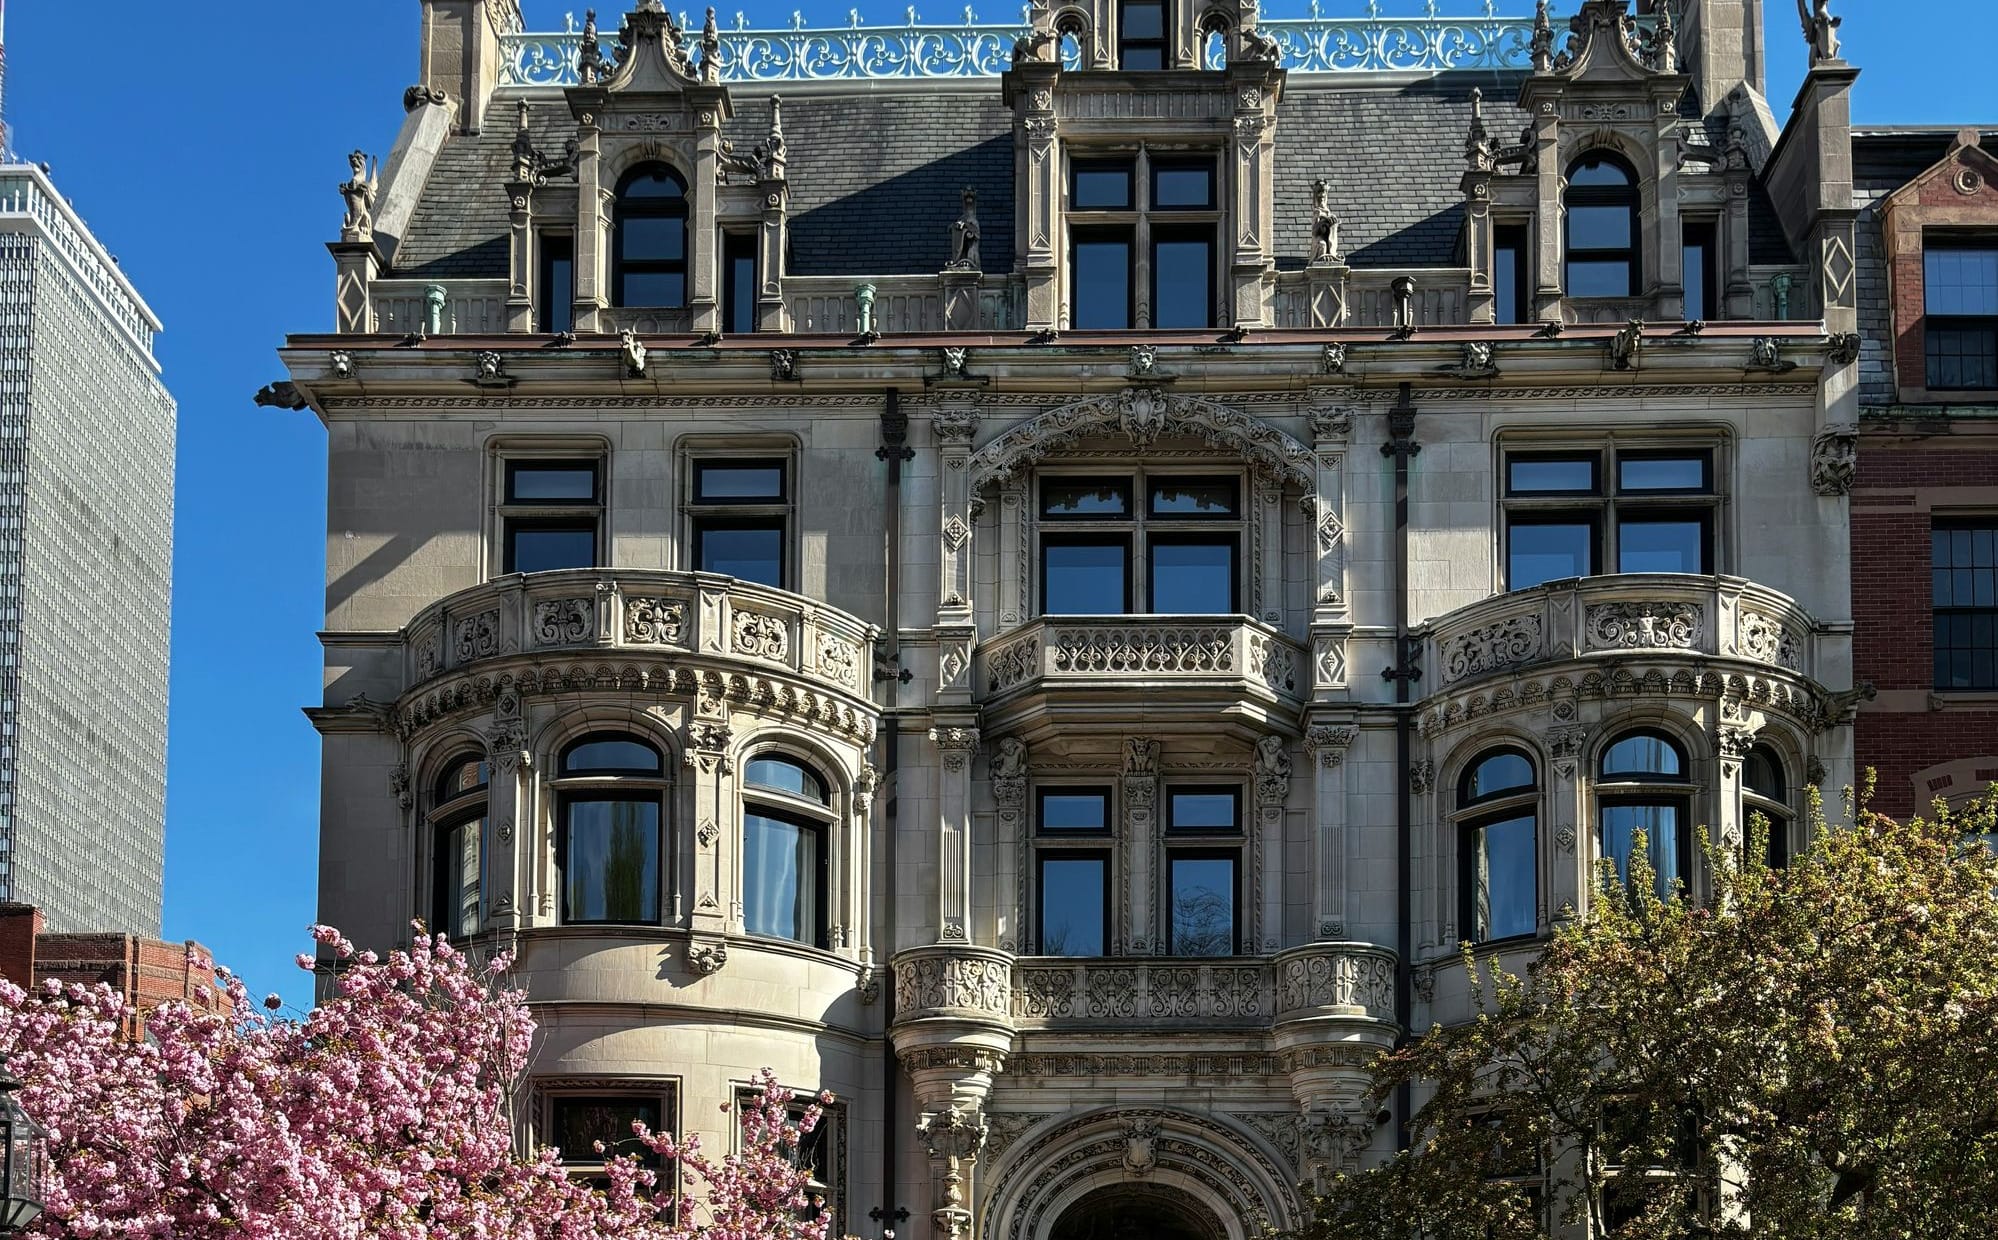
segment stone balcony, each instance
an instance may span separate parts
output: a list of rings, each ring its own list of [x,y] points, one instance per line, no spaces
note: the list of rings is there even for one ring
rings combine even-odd
[[[1185,713],[1189,719],[1267,721],[1272,715],[1294,722],[1310,692],[1310,664],[1305,649],[1277,630],[1247,616],[1046,616],[1003,634],[981,648],[974,685],[991,724],[1026,723],[1029,717],[1101,701],[1103,694],[1155,693],[1152,709],[1160,714]]]
[[[1327,1009],[1365,1018],[1393,1021],[1393,953],[1364,944],[1315,944],[1267,958],[1187,959],[1105,959],[1023,958],[1014,963],[1011,988],[1013,1024],[1021,1031],[1092,1027],[1113,1024],[1121,1028],[1268,1027]]]
[[[404,684],[412,689],[486,661],[521,656],[577,656],[586,661],[620,662],[641,655],[685,655],[696,661],[716,660],[751,670],[785,673],[811,687],[866,701],[875,629],[846,613],[799,595],[711,573],[595,568],[504,576],[446,597],[418,614],[403,631]]]

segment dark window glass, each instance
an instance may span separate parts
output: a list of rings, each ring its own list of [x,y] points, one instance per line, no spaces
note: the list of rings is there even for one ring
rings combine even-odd
[[[642,741],[616,736],[586,737],[565,749],[561,762],[561,772],[565,775],[597,775],[614,774],[659,775],[663,773],[663,758],[656,748]]]
[[[1781,803],[1787,799],[1786,786],[1780,759],[1767,747],[1756,747],[1749,755],[1743,767],[1743,785],[1750,791],[1769,800]]]
[[[503,571],[525,573],[594,566],[597,562],[596,545],[596,521],[592,518],[550,519],[508,519]]]
[[[757,271],[755,234],[730,232],[724,238],[724,329],[731,334],[748,334],[756,331]]]
[[[1100,791],[1072,791],[1042,790],[1039,794],[1039,829],[1048,832],[1062,832],[1081,831],[1100,832],[1109,830],[1109,795]]]
[[[704,464],[696,466],[695,503],[782,502],[785,496],[784,483],[785,468],[782,462],[760,461],[712,465]]]
[[[1621,516],[1618,523],[1618,571],[1625,573],[1705,573],[1709,571],[1707,516],[1702,514],[1691,516]]]
[[[1239,488],[1236,479],[1220,478],[1168,478],[1154,479],[1150,486],[1149,511],[1155,517],[1231,517],[1237,515]]]
[[[1768,822],[1767,862],[1773,868],[1783,868],[1788,863],[1790,823],[1788,813],[1787,784],[1781,758],[1767,746],[1758,746],[1750,752],[1743,765],[1742,780],[1744,790],[1751,799],[1743,807],[1748,814],[1762,814]]]
[[[667,166],[655,163],[641,165],[626,174],[617,187],[613,216],[612,260],[614,304],[621,306],[678,307],[685,304],[687,261],[686,228],[688,213],[684,182]]]
[[[1225,834],[1238,832],[1240,828],[1240,793],[1237,788],[1216,789],[1176,789],[1169,792],[1167,804],[1167,830],[1172,831]]]
[[[1634,175],[1620,159],[1603,152],[1589,153],[1570,167],[1565,201],[1566,293],[1575,297],[1625,297],[1635,295],[1638,286],[1637,237],[1637,195]]]
[[[1684,312],[1687,319],[1713,319],[1718,317],[1717,280],[1717,229],[1713,223],[1688,223],[1683,230],[1683,270]]]
[[[1042,511],[1044,516],[1053,518],[1114,519],[1127,517],[1130,513],[1130,483],[1128,479],[1082,479],[1048,478],[1042,481]]]
[[[1466,774],[1461,791],[1461,801],[1469,803],[1504,794],[1531,790],[1535,785],[1535,769],[1527,755],[1513,751],[1503,751],[1480,759]]]
[[[1508,587],[1517,591],[1564,578],[1592,575],[1594,571],[1596,528],[1593,520],[1576,517],[1530,517],[1514,516],[1508,526]]]
[[[1684,455],[1657,455],[1626,453],[1618,458],[1618,487],[1622,492],[1683,493],[1705,493],[1711,488],[1708,479],[1709,457],[1706,453]]]
[[[1236,601],[1236,539],[1231,536],[1154,535],[1149,541],[1149,561],[1150,612],[1156,614],[1232,614],[1239,610]]]
[[[481,927],[485,817],[483,813],[439,824],[436,829],[433,859],[433,900],[430,928],[454,940],[460,940],[478,932]]]
[[[436,798],[439,804],[486,788],[489,781],[489,767],[483,755],[465,754],[453,759],[443,770],[436,783]]]
[[[757,808],[744,808],[744,923],[747,933],[822,945],[821,920],[824,887],[822,832],[818,825],[785,818]]]
[[[1077,229],[1073,252],[1073,321],[1076,328],[1082,330],[1113,330],[1129,328],[1132,324],[1131,291],[1131,244],[1129,230]]]
[[[1128,71],[1155,71],[1165,69],[1165,32],[1168,24],[1165,4],[1158,0],[1124,0],[1119,7],[1119,68]]]
[[[1133,165],[1127,161],[1076,161],[1072,166],[1071,208],[1077,210],[1132,210]]]
[[[1600,155],[1592,155],[1577,163],[1569,172],[1568,180],[1571,188],[1582,187],[1602,188],[1629,187],[1632,183],[1631,174],[1617,159]]]
[[[1494,229],[1493,277],[1496,323],[1515,324],[1527,322],[1530,316],[1528,296],[1532,282],[1527,260],[1528,246],[1527,230],[1522,227],[1511,226]]]
[[[562,1155],[566,1164],[593,1164],[618,1155],[638,1155],[642,1165],[658,1168],[659,1157],[633,1135],[633,1122],[643,1123],[652,1132],[664,1131],[660,1105],[656,1098],[588,1097],[557,1097],[552,1100],[552,1144]],[[606,1147],[603,1154],[596,1153],[595,1146],[599,1141]]]
[[[1998,690],[1998,519],[1972,522],[1938,522],[1932,531],[1932,632],[1935,688],[1949,690]]]
[[[1160,328],[1211,327],[1213,320],[1214,294],[1213,232],[1209,227],[1154,227],[1152,250],[1152,326]]]
[[[538,237],[539,265],[536,288],[536,327],[538,331],[550,334],[569,330],[573,323],[574,281],[574,242],[571,236],[543,234]]]
[[[1623,261],[1571,260],[1568,265],[1568,295],[1576,297],[1631,297],[1631,277],[1628,263]]]
[[[1129,611],[1128,543],[1123,537],[1043,536],[1043,614],[1119,615]]]
[[[1596,494],[1599,490],[1598,472],[1600,458],[1594,454],[1557,456],[1511,456],[1507,459],[1509,492],[1514,495],[1553,494]]]
[[[1925,336],[1928,387],[1939,390],[1998,390],[1998,323],[1988,327],[1942,327],[1931,320]]]
[[[594,504],[597,500],[598,469],[594,462],[553,463],[511,462],[507,465],[507,502],[525,504]]]
[[[1924,254],[1926,320],[1924,324],[1927,386],[1934,389],[1983,390],[1998,388],[1998,245],[1930,244]]]
[[[1108,857],[1102,853],[1044,853],[1039,857],[1040,953],[1050,956],[1103,956],[1107,938]]]
[[[1600,763],[1601,776],[1605,779],[1638,779],[1657,778],[1677,780],[1685,777],[1684,756],[1676,743],[1661,735],[1653,733],[1633,733],[1620,738],[1605,750]]]
[[[797,761],[775,755],[763,755],[749,761],[745,773],[745,782],[750,786],[777,791],[820,803],[830,803],[825,783],[818,774]]]
[[[1933,315],[1958,316],[1998,316],[1998,247],[1984,248],[1930,246],[1924,253],[1926,313]]]
[[[1567,215],[1570,245],[1575,248],[1595,250],[1628,248],[1631,243],[1632,219],[1627,209],[1616,206],[1584,207],[1572,207]]]
[[[1468,825],[1460,836],[1460,871],[1464,889],[1463,927],[1473,941],[1480,942],[1532,934],[1536,931],[1537,882],[1535,852],[1536,816],[1526,814]]]
[[[696,523],[697,556],[701,571],[729,574],[742,580],[779,588],[784,587],[782,518],[703,518]]]
[[[1233,854],[1173,852],[1169,858],[1170,955],[1186,957],[1233,956],[1237,951],[1237,890],[1236,859]]]
[[[658,923],[660,916],[660,804],[656,795],[643,799],[629,799],[621,795],[567,794],[563,799],[561,854],[564,922]]]
[[[1601,806],[1601,844],[1604,856],[1614,862],[1617,877],[1626,883],[1630,881],[1630,864],[1635,850],[1637,833],[1643,831],[1646,843],[1646,855],[1655,873],[1655,890],[1662,899],[1671,896],[1676,886],[1685,879],[1688,864],[1686,841],[1681,820],[1682,804],[1675,802],[1618,801]]]
[[[1206,162],[1187,162],[1159,160],[1152,164],[1152,208],[1157,209],[1177,209],[1210,210],[1215,206],[1213,164]]]

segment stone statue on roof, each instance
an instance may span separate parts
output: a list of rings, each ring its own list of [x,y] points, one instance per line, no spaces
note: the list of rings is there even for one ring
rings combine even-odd
[[[1839,46],[1837,31],[1843,19],[1830,14],[1829,0],[1797,0],[1805,37],[1811,48],[1811,63],[1839,60]]]
[[[358,149],[349,154],[351,177],[338,188],[347,205],[342,227],[342,241],[347,242],[363,242],[372,240],[372,213],[376,200],[379,170],[379,161],[372,162],[365,153]]]
[[[1311,254],[1309,261],[1314,264],[1339,262],[1343,260],[1340,243],[1341,219],[1331,208],[1329,198],[1329,182],[1321,178],[1313,183],[1314,199]]]
[[[976,191],[967,186],[962,192],[962,214],[950,225],[951,245],[951,256],[946,265],[946,270],[967,271],[982,271],[982,263],[979,249],[981,236],[976,211]]]

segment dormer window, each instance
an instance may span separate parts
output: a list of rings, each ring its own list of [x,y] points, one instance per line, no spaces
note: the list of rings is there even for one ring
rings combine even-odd
[[[1566,258],[1566,294],[1572,297],[1635,297],[1640,284],[1638,256],[1638,197],[1635,173],[1621,158],[1606,152],[1590,152],[1569,168],[1565,198]]]
[[[1209,327],[1214,323],[1218,211],[1216,163],[1211,154],[1147,151],[1131,155],[1074,157],[1070,167],[1071,326],[1079,330]]]
[[[686,183],[672,168],[660,163],[645,163],[634,168],[618,183],[614,204],[613,277],[613,303],[621,307],[676,308],[686,305],[688,200]]]
[[[1168,22],[1167,4],[1162,0],[1122,0],[1119,6],[1119,68],[1126,71],[1155,71],[1165,69],[1166,33]]]

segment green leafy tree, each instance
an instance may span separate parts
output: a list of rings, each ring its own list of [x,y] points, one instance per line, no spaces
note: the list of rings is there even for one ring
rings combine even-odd
[[[1750,1236],[1805,1240],[1984,1240],[1998,1218],[1998,857],[1993,802],[1904,824],[1863,811],[1852,825],[1827,829],[1815,804],[1816,844],[1783,871],[1764,865],[1765,823],[1741,850],[1704,845],[1713,877],[1710,900],[1659,899],[1639,846],[1627,886],[1606,869],[1586,915],[1560,928],[1537,963],[1516,977],[1466,948],[1463,960],[1479,1016],[1418,1038],[1376,1064],[1377,1102],[1407,1082],[1421,1103],[1409,1126],[1409,1149],[1382,1165],[1333,1180],[1299,1240],[1524,1240],[1549,1234],[1637,1240]]]

